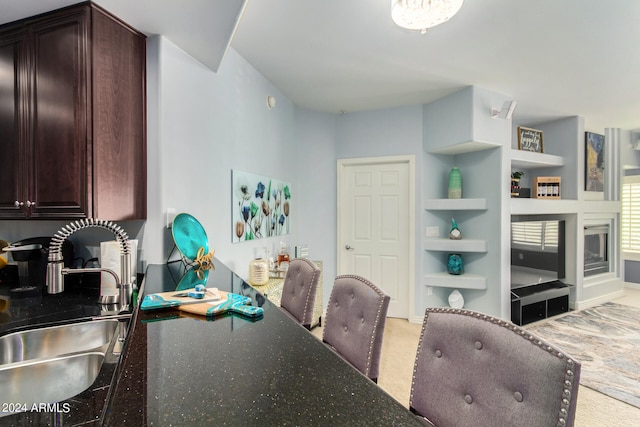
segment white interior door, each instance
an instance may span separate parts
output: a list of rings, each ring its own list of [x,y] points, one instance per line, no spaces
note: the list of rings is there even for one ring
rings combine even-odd
[[[389,317],[408,318],[414,275],[413,268],[413,212],[414,186],[413,157],[395,158],[358,159],[338,160],[338,274],[356,274],[368,279],[390,296]]]

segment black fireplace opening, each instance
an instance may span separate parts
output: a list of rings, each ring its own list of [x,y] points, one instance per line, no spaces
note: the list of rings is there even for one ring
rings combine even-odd
[[[587,277],[610,272],[609,247],[609,225],[584,226],[584,277]]]

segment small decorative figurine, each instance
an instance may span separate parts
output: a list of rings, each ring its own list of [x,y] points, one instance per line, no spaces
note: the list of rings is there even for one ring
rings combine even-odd
[[[459,309],[463,308],[464,304],[464,299],[461,293],[456,289],[449,294],[448,300],[450,307],[457,309]]]
[[[461,239],[462,235],[456,222],[454,218],[452,218],[451,229],[450,228],[449,238],[452,239],[457,240]]]

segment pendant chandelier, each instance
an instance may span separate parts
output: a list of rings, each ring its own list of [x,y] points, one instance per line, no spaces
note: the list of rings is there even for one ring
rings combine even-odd
[[[427,29],[447,21],[459,11],[463,3],[463,0],[391,0],[391,15],[395,24],[401,27],[412,30],[421,30],[424,34]]]

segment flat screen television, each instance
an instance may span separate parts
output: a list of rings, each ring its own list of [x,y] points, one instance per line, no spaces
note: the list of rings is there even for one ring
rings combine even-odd
[[[561,220],[516,220],[511,222],[511,288],[515,289],[536,284],[549,282],[565,278],[565,222]]]

